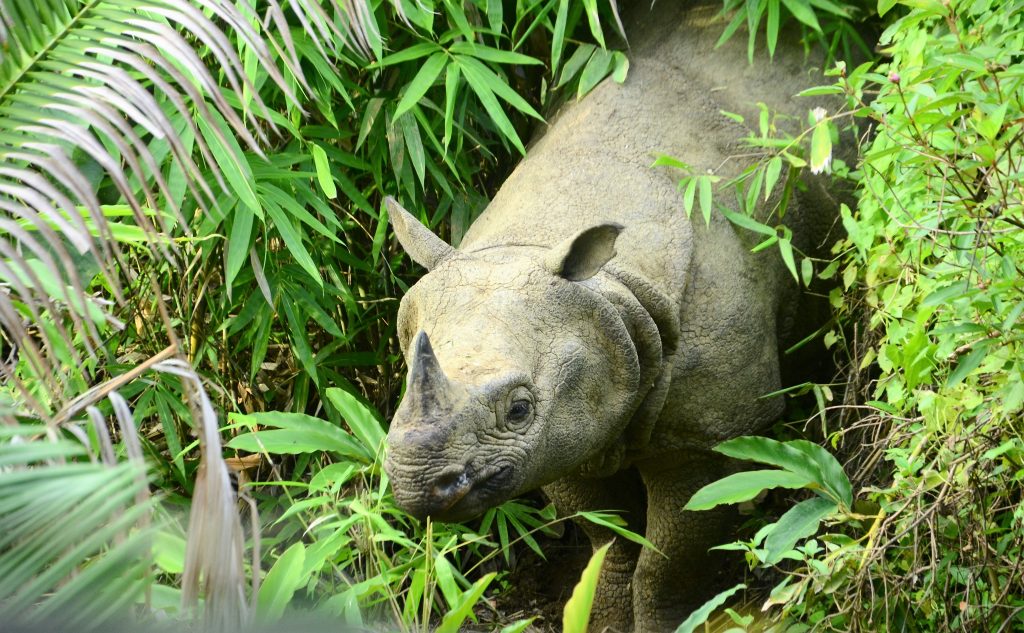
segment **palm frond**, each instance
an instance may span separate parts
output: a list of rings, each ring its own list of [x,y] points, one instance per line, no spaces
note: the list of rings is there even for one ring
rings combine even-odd
[[[75,613],[76,622],[97,622],[137,600],[146,585],[146,527],[150,505],[138,431],[127,400],[118,393],[151,369],[180,379],[200,437],[202,457],[193,510],[185,595],[193,603],[201,580],[205,585],[207,620],[218,625],[239,625],[247,614],[242,587],[242,536],[231,485],[221,453],[217,419],[203,385],[186,360],[165,297],[145,284],[135,263],[148,259],[181,268],[183,256],[176,239],[189,236],[195,217],[222,215],[245,151],[261,157],[263,144],[279,131],[280,117],[267,106],[250,73],[257,67],[294,111],[302,113],[309,90],[293,42],[288,18],[295,19],[329,65],[348,44],[369,51],[365,33],[366,5],[361,1],[293,0],[287,13],[276,0],[268,0],[258,14],[248,3],[225,0],[0,0],[0,374],[3,378],[0,445],[0,599],[5,616],[33,619],[62,611]],[[123,328],[116,306],[148,304],[163,322],[170,347],[123,373],[111,373],[117,351],[105,347],[112,334]],[[100,403],[111,413],[129,461],[119,464]]]

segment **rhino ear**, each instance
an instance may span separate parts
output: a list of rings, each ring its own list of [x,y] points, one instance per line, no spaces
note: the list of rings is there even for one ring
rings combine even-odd
[[[407,211],[392,197],[388,196],[385,201],[391,224],[402,247],[411,258],[429,271],[451,257],[455,251],[452,247],[434,234],[417,219]]]
[[[547,270],[570,281],[583,281],[593,276],[615,255],[614,242],[624,227],[616,223],[604,223],[586,229],[567,239],[551,249],[545,258],[544,265]]]

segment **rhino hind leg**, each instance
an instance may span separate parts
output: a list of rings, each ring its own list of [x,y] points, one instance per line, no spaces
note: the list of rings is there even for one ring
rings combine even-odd
[[[727,541],[738,521],[738,515],[732,507],[720,507],[709,511],[695,512],[681,510],[692,494],[705,485],[729,473],[729,463],[721,456],[690,455],[677,460],[659,459],[656,467],[640,469],[648,494],[647,537],[664,555],[645,548],[641,553],[634,577],[632,598],[636,633],[660,633],[674,630],[680,622],[723,587],[734,570],[722,552],[708,550]]]
[[[646,512],[645,495],[642,481],[638,472],[630,469],[605,478],[588,478],[578,477],[563,479],[545,487],[544,491],[554,503],[561,517],[583,510],[621,510],[630,530],[643,535],[645,530]],[[612,546],[607,552],[596,591],[588,630],[596,632],[627,633],[633,630],[633,599],[632,580],[640,553],[640,546],[622,538],[616,538]],[[579,523],[595,550],[616,536],[612,531],[582,519]]]

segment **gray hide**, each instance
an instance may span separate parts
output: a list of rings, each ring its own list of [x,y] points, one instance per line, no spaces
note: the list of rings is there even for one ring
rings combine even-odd
[[[715,50],[724,23],[713,19],[721,4],[694,7],[662,0],[650,12],[646,1],[629,28],[631,71],[624,86],[607,80],[580,102],[565,105],[455,250],[432,234],[393,200],[387,202],[397,236],[411,257],[430,271],[404,296],[399,314],[399,336],[410,367],[407,393],[391,424],[387,465],[398,503],[414,515],[460,521],[530,489],[543,487],[563,515],[581,509],[621,509],[633,528],[646,534],[665,556],[618,539],[610,551],[599,583],[592,630],[670,630],[715,588],[717,562],[706,549],[729,539],[727,513],[681,511],[693,491],[729,472],[724,459],[708,450],[726,438],[760,431],[782,412],[781,397],[761,398],[780,387],[779,347],[793,319],[799,291],[774,249],[752,256],[749,239],[716,213],[708,229],[697,211],[691,222],[683,212],[677,172],[650,166],[658,152],[678,157],[699,172],[733,175],[746,167],[745,129],[719,113],[737,111],[756,123],[758,100],[803,122],[812,103],[792,97],[821,77],[804,69],[803,51],[780,42],[775,61],[748,65],[744,33]],[[818,181],[808,179],[807,189],[796,194],[786,218],[798,247],[809,253],[824,240],[837,204]],[[612,535],[584,526],[596,547]]]

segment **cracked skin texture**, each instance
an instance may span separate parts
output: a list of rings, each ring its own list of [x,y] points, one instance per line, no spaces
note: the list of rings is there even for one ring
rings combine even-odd
[[[566,104],[468,232],[458,250],[449,247],[391,200],[388,205],[397,236],[410,256],[430,271],[404,297],[399,314],[399,335],[410,369],[407,393],[391,425],[387,463],[397,502],[414,515],[461,521],[527,490],[542,487],[564,515],[583,509],[619,509],[665,556],[618,539],[607,556],[596,598],[590,630],[669,631],[716,590],[721,565],[707,548],[726,541],[733,519],[727,511],[694,513],[680,510],[694,491],[731,471],[726,459],[708,450],[726,438],[760,431],[781,413],[782,399],[759,397],[780,388],[780,346],[799,334],[799,292],[774,250],[750,254],[751,239],[716,213],[707,228],[697,212],[692,222],[684,215],[675,172],[650,166],[654,154],[668,154],[687,162],[697,174],[709,169],[728,177],[744,169],[743,128],[720,114],[723,109],[757,120],[756,100],[802,121],[813,102],[791,98],[821,77],[805,69],[802,50],[778,50],[774,63],[747,64],[744,36],[714,49],[723,25],[713,19],[720,4],[640,3],[626,27],[632,44],[630,76],[623,86],[606,80],[582,101]],[[825,247],[838,204],[822,182],[809,178],[790,204],[786,220],[798,249],[811,254]],[[611,538],[610,533],[590,524],[583,525],[596,548]]]

